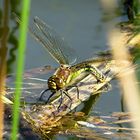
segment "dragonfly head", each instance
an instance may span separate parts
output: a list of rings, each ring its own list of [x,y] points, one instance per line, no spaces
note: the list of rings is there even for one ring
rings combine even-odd
[[[52,76],[48,79],[48,88],[52,91],[58,90],[63,88],[65,84],[65,83],[62,78],[57,77],[59,76],[54,75]]]

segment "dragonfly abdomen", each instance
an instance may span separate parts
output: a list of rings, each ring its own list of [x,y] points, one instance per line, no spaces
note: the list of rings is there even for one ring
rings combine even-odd
[[[95,76],[98,81],[103,82],[104,82],[105,78],[105,77],[101,71],[95,67],[93,66],[89,66],[85,68],[85,70],[90,72]]]
[[[77,67],[75,66],[72,68],[74,72],[73,71],[72,79],[76,78],[78,76],[82,73],[84,72],[88,72],[94,75],[94,77],[98,80],[96,81],[104,82],[105,78],[105,77],[101,71],[95,67],[91,65],[89,65],[85,63],[81,64],[81,65]]]

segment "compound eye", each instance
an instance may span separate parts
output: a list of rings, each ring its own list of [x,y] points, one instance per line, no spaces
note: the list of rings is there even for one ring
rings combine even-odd
[[[57,78],[55,79],[57,84],[62,84],[63,82],[64,81],[60,78]]]
[[[64,86],[64,82],[63,79],[59,78],[56,78],[56,82],[58,87],[61,88],[65,87]]]
[[[55,90],[57,87],[56,88],[56,83],[52,81],[48,81],[48,85],[49,89],[51,89]]]

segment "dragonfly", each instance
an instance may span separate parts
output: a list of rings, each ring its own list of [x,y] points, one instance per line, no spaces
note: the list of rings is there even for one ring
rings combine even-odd
[[[72,100],[70,96],[67,94],[68,88],[65,89],[65,87],[75,79],[82,73],[86,73],[91,74],[95,77],[98,82],[104,82],[106,78],[104,74],[96,67],[90,64],[90,61],[86,60],[80,63],[75,64],[76,61],[75,52],[64,40],[64,39],[60,37],[54,29],[43,21],[38,17],[35,17],[34,20],[34,27],[30,28],[30,31],[36,40],[42,44],[42,45],[47,51],[59,64],[60,65],[52,76],[48,79],[47,84],[48,84],[48,88],[43,90],[40,94],[39,100],[42,100],[43,95],[48,91],[51,91],[51,93],[47,100],[45,101],[46,105],[54,95],[59,91],[62,93],[60,94],[64,94],[71,100]],[[77,92],[78,96],[77,98],[79,98],[79,92],[77,88]]]

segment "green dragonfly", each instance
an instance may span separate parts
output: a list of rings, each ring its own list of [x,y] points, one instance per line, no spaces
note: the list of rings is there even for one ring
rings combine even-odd
[[[62,95],[64,93],[71,101],[71,97],[67,94],[67,90],[68,88],[65,89],[65,87],[75,79],[82,73],[86,73],[91,74],[96,78],[98,82],[103,82],[105,81],[105,77],[103,73],[96,67],[90,64],[91,63],[90,59],[88,62],[88,60],[77,64],[73,64],[76,60],[76,58],[74,54],[74,50],[68,46],[64,39],[59,36],[55,31],[53,28],[48,25],[43,21],[37,17],[35,17],[34,20],[34,25],[35,27],[30,29],[31,32],[37,41],[41,43],[47,50],[50,54],[60,65],[60,66],[56,71],[48,80],[48,88],[44,90],[40,93],[40,97],[39,100],[42,100],[43,94],[50,90],[51,92],[51,94],[46,101],[47,104],[57,91],[60,91]],[[79,94],[79,91],[77,90],[78,93],[76,94]]]

